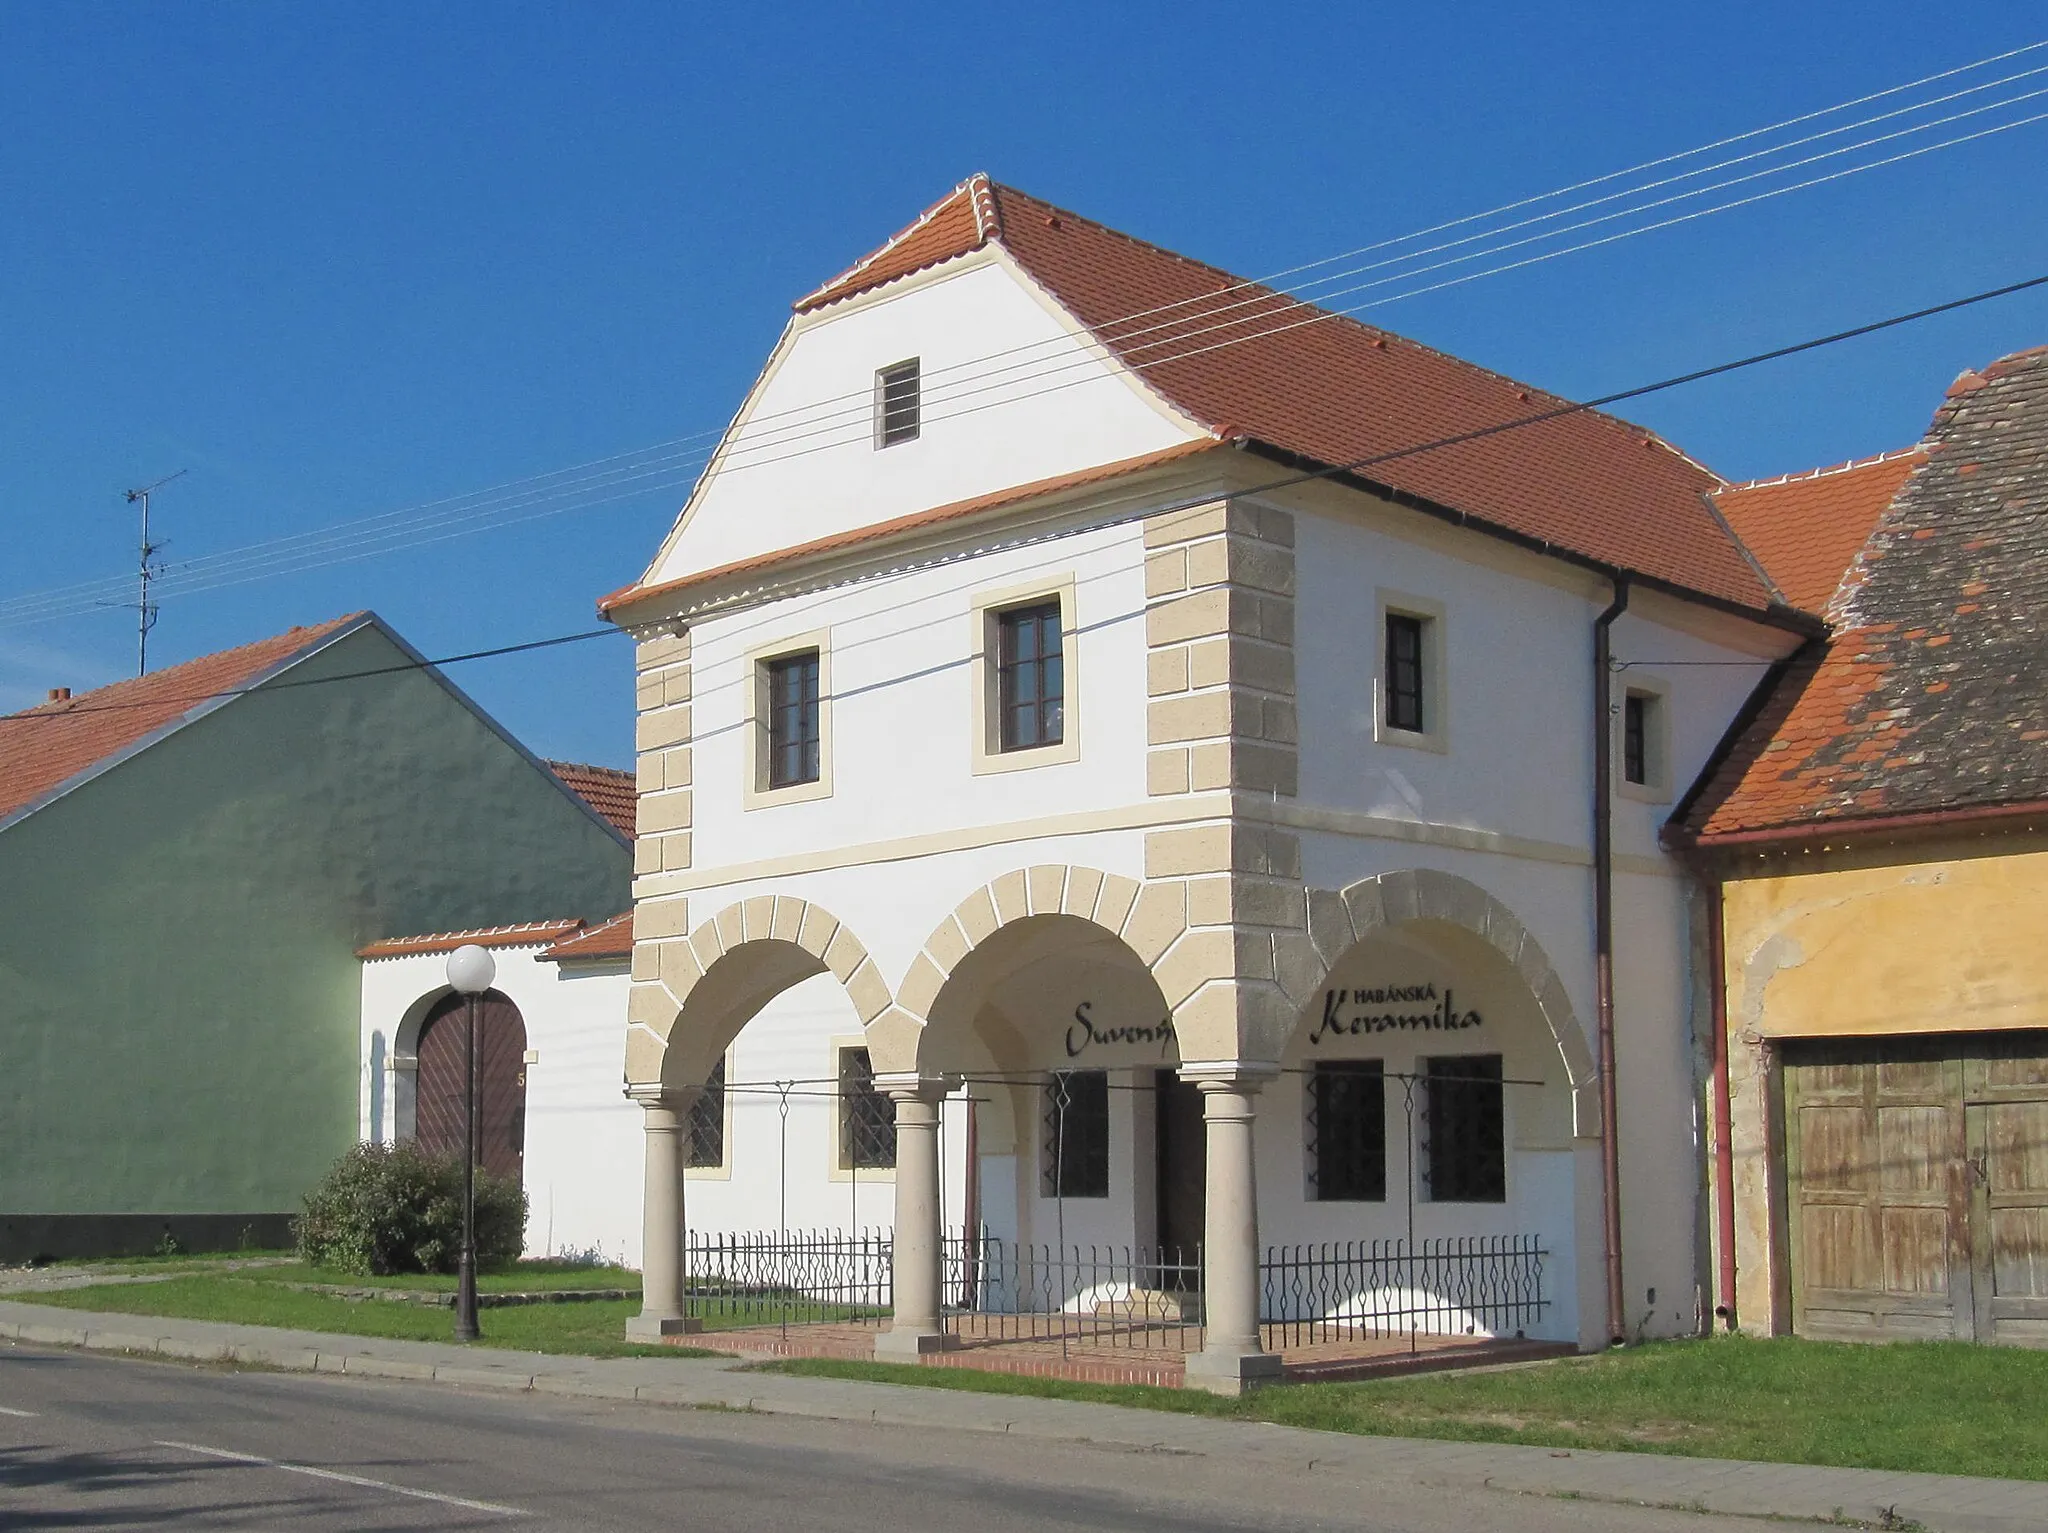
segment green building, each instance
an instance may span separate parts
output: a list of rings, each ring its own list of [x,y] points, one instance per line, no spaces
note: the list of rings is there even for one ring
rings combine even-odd
[[[630,836],[532,755],[373,614],[361,613],[184,664],[0,718],[0,1261],[154,1249],[168,1232],[186,1250],[280,1243],[300,1198],[358,1133],[360,946],[391,933],[483,927],[529,920],[536,910],[605,919],[629,903]]]

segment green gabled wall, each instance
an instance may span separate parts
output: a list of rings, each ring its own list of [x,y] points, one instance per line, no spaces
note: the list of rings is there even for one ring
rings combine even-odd
[[[629,903],[630,851],[434,676],[417,670],[303,687],[302,681],[404,663],[407,653],[374,625],[351,633],[0,832],[0,1222],[49,1229],[37,1216],[287,1213],[357,1133],[359,946],[382,936],[568,916],[609,917]]]

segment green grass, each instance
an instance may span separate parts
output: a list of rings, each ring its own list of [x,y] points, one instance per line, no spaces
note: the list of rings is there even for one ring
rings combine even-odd
[[[449,1341],[452,1321],[450,1310],[410,1304],[347,1300],[238,1276],[181,1276],[154,1283],[113,1285],[36,1293],[31,1302],[81,1310],[242,1323],[368,1337],[426,1341]],[[625,1320],[640,1310],[638,1300],[526,1305],[482,1310],[483,1346],[599,1357],[710,1355],[693,1349],[640,1346],[623,1341]]]
[[[958,1369],[804,1359],[762,1365],[772,1371],[1100,1402],[1360,1434],[1441,1438],[2048,1480],[2048,1353],[1953,1343],[1874,1345],[1721,1337],[1712,1340],[1658,1343],[1600,1356],[1488,1373],[1448,1373],[1364,1382],[1279,1387],[1231,1401],[1188,1390],[1084,1384]]]
[[[618,1266],[572,1266],[541,1260],[493,1268],[478,1273],[479,1292],[551,1292],[568,1290],[619,1289],[639,1292],[640,1273]],[[406,1274],[363,1276],[334,1269],[315,1267],[294,1261],[287,1264],[239,1270],[236,1277],[264,1283],[315,1283],[354,1287],[371,1287],[454,1293],[457,1280],[453,1274]]]

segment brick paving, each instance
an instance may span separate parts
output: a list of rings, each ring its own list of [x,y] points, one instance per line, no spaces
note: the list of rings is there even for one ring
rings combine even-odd
[[[1078,1335],[1016,1334],[1016,1317],[961,1316],[955,1332],[956,1347],[919,1358],[924,1366],[966,1368],[1079,1382],[1183,1387],[1186,1354],[1201,1347],[1200,1328],[1174,1325],[1090,1325]],[[1572,1344],[1455,1336],[1377,1337],[1355,1336],[1292,1344],[1280,1327],[1267,1327],[1262,1344],[1282,1357],[1285,1377],[1296,1382],[1333,1381],[1488,1365],[1572,1355]],[[821,1323],[735,1328],[672,1338],[675,1344],[745,1357],[871,1359],[880,1325]]]

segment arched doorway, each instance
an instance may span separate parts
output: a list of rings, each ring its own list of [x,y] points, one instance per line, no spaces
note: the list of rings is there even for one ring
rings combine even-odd
[[[526,1095],[526,1031],[517,1005],[495,989],[477,998],[477,1160],[488,1172],[515,1179],[522,1178]],[[461,1155],[464,1146],[467,996],[452,992],[432,1005],[421,1025],[417,1046],[415,1143],[429,1154]]]

